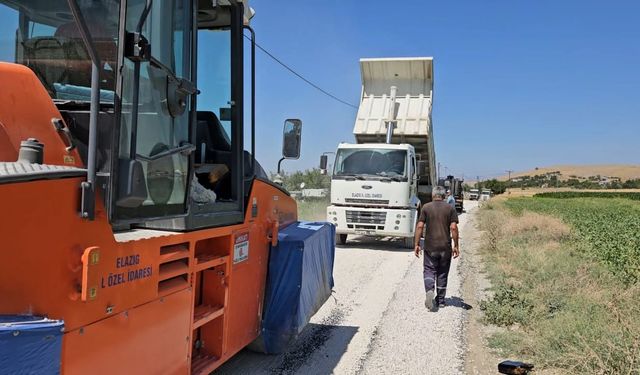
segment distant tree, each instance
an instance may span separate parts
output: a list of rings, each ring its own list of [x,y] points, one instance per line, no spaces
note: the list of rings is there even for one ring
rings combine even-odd
[[[484,188],[486,188],[490,189],[496,194],[501,194],[505,192],[507,188],[508,183],[503,181],[500,181],[496,179],[492,179],[483,182]]]
[[[607,187],[610,189],[620,189],[623,187],[621,183],[617,180],[614,180],[610,182]]]
[[[304,188],[307,189],[328,188],[330,185],[330,176],[321,174],[320,169],[315,168],[303,171],[296,171],[290,174],[282,172],[280,176],[283,182],[283,187],[289,191],[300,190],[301,188],[301,184],[304,183]],[[272,173],[271,176],[271,180],[275,179],[276,175]]]
[[[640,188],[640,179],[630,179],[622,183],[622,188],[629,189],[635,189]]]

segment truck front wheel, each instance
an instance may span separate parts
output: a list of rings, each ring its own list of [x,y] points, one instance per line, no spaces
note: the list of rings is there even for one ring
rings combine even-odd
[[[336,234],[336,243],[341,245],[345,245],[347,240],[347,234]]]

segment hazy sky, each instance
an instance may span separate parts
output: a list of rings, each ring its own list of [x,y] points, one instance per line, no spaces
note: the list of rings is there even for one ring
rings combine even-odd
[[[345,100],[357,104],[360,93],[359,57],[433,56],[435,60],[434,129],[436,160],[458,175],[491,177],[510,169],[519,170],[553,164],[640,163],[640,1],[430,1],[334,0],[316,1],[252,0],[251,5],[257,13],[252,22],[260,44],[306,77]],[[288,117],[301,118],[304,122],[301,160],[283,162],[287,171],[315,167],[323,151],[334,151],[339,141],[351,141],[356,110],[326,97],[292,75],[258,51],[257,62],[257,155],[266,170],[274,170],[280,153],[282,121]]]

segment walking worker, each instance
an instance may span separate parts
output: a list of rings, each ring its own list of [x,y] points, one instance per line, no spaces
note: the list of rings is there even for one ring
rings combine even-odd
[[[424,205],[421,210],[415,233],[415,256],[419,258],[422,250],[424,250],[423,267],[424,284],[426,292],[425,308],[435,312],[438,307],[444,307],[448,274],[452,258],[457,258],[459,253],[458,218],[455,208],[444,202],[445,192],[443,187],[438,186],[433,189],[432,195],[433,201]],[[419,245],[421,235],[423,239],[423,246]],[[453,238],[453,248],[451,242]]]
[[[452,190],[446,190],[446,203],[448,204],[455,209],[455,198],[452,196],[451,191]]]

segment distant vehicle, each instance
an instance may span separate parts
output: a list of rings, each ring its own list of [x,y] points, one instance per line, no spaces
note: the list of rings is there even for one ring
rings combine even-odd
[[[463,184],[464,180],[455,177],[450,175],[443,179],[439,179],[438,185],[446,188],[444,189],[450,190],[455,200],[455,207],[458,212],[459,213],[463,212],[463,203],[464,199]]]
[[[479,190],[480,189],[470,189],[469,194],[469,199],[472,200],[478,200],[480,195]]]
[[[308,188],[310,189],[302,189],[301,192],[301,196],[304,198],[322,198],[327,196],[328,190],[329,189],[317,188],[312,188],[314,189]]]
[[[489,189],[482,189],[479,200],[484,201],[488,200],[493,196],[493,192]]]
[[[355,144],[345,143],[338,144],[331,183],[331,204],[327,209],[327,219],[336,225],[337,242],[344,245],[348,235],[357,234],[403,238],[406,247],[413,248],[415,227],[421,205],[431,200],[431,189],[436,181],[432,126],[433,58],[383,58],[383,59],[360,59],[362,86],[360,104],[354,127]],[[321,159],[321,170],[326,168],[326,154]]]

